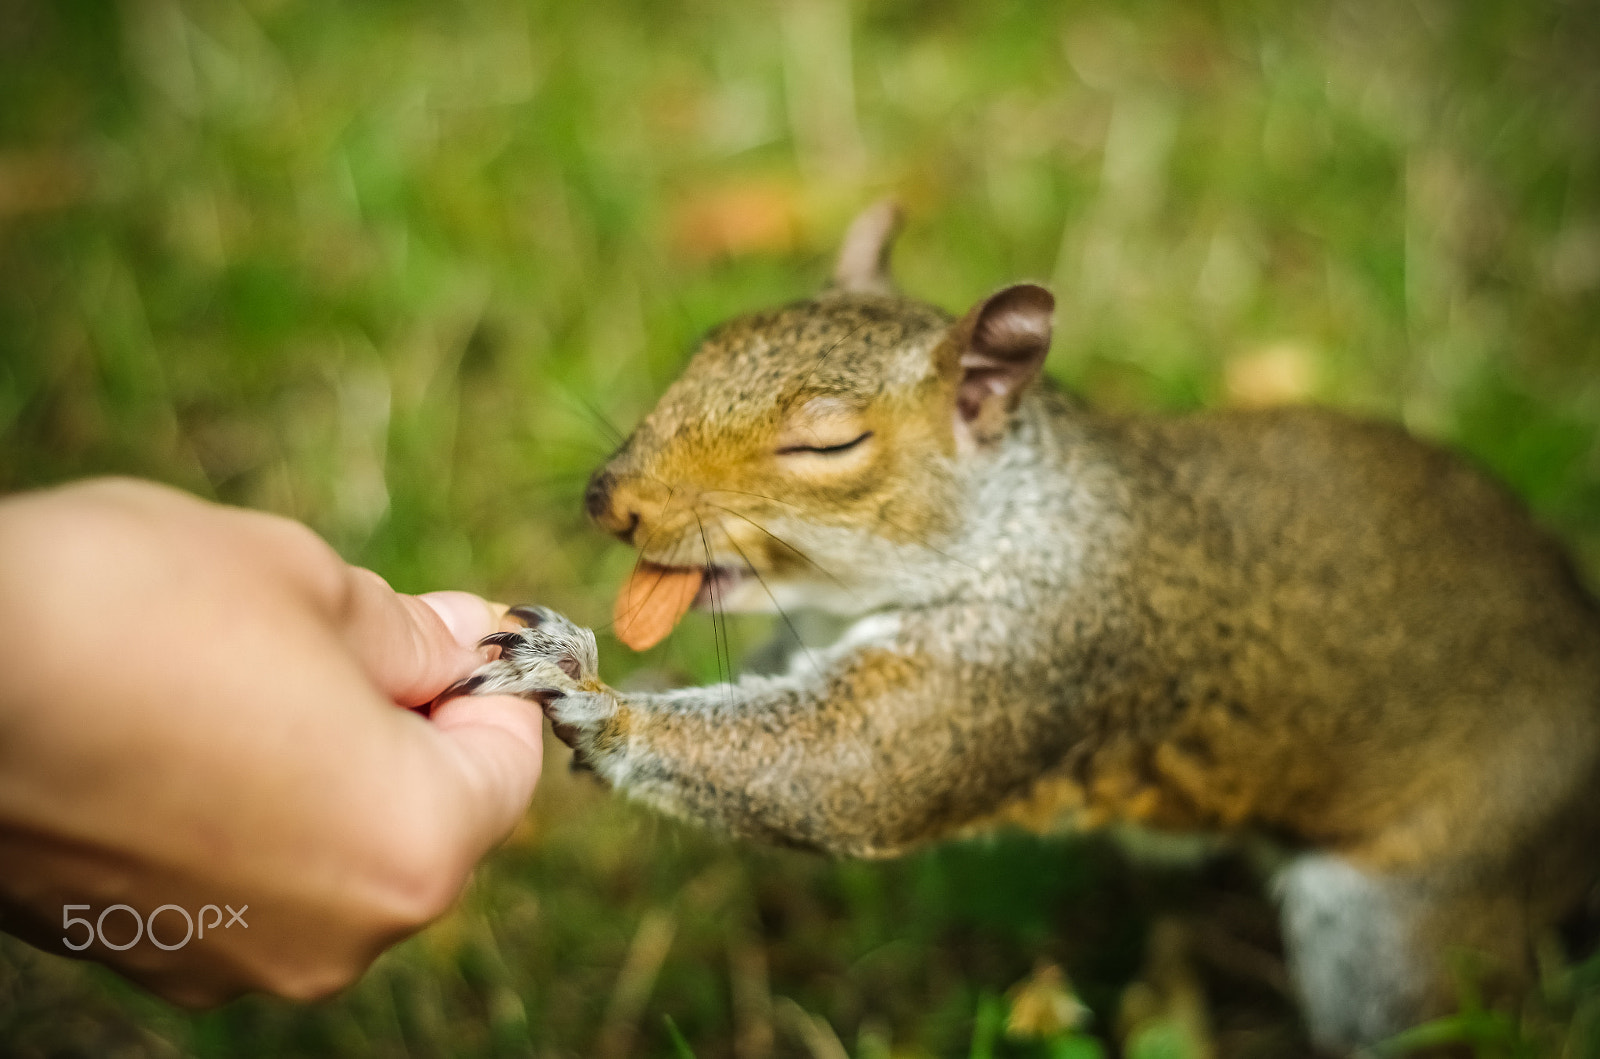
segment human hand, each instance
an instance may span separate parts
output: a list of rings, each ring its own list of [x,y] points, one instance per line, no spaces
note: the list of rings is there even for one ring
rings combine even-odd
[[[100,924],[104,941],[120,946],[161,906],[172,905],[193,917],[205,906],[242,908],[247,927],[212,924],[183,945],[184,915],[163,910],[149,933],[119,952],[96,939],[83,951],[174,1002],[200,1007],[255,989],[302,1000],[324,996],[353,982],[382,950],[449,909],[479,858],[510,831],[531,797],[540,769],[542,721],[538,705],[502,695],[453,698],[426,718],[412,711],[486,660],[475,644],[499,616],[468,593],[398,596],[376,574],[348,566],[310,530],[287,519],[209,504],[170,489],[132,481],[97,481],[0,501],[0,927],[56,952],[78,945],[91,931],[66,916],[93,921],[114,904]]]

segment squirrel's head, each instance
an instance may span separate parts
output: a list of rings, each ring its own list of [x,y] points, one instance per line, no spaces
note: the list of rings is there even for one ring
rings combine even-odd
[[[907,549],[927,549],[959,524],[962,464],[983,459],[998,445],[1023,390],[1037,377],[1050,343],[1053,297],[1041,287],[1023,284],[1002,289],[956,321],[940,310],[894,292],[886,266],[899,210],[885,201],[859,215],[846,236],[830,286],[813,299],[737,318],[709,332],[679,379],[589,484],[584,503],[591,518],[660,566],[705,568],[701,603],[716,602],[736,611],[811,604],[848,612],[882,604],[907,567]]]

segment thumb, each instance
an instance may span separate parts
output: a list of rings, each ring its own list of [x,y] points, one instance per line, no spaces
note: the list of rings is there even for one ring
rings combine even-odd
[[[507,836],[526,809],[542,770],[543,715],[539,705],[506,695],[467,696],[448,699],[434,710],[428,730],[459,784],[466,818],[460,822],[462,836],[471,846],[469,851],[474,861]]]
[[[351,567],[346,569],[347,587],[344,607],[338,618],[342,638],[370,680],[395,703],[410,707],[428,702],[452,682],[470,672],[486,659],[475,647],[477,639],[495,630],[495,616],[490,604],[465,592],[437,592],[418,597],[395,593],[380,576],[368,570]]]

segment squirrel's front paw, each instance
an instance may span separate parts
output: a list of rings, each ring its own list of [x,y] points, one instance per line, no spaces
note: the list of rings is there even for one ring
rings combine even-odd
[[[494,633],[480,640],[480,646],[499,646],[501,656],[445,690],[440,699],[466,694],[512,694],[538,702],[550,718],[556,736],[575,750],[574,766],[592,768],[615,745],[619,705],[613,692],[597,679],[598,651],[592,631],[543,606],[519,605],[507,613],[525,626],[520,630]]]

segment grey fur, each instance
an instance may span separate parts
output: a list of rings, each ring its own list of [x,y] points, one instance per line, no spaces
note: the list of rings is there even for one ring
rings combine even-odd
[[[1283,928],[1287,945],[1297,956],[1293,970],[1297,989],[1311,1001],[1307,1014],[1312,1040],[1323,1049],[1343,1051],[1384,1038],[1404,1026],[1427,1001],[1424,970],[1418,967],[1409,895],[1401,882],[1372,877],[1337,856],[1307,855],[1298,858],[1277,878],[1275,890],[1283,906]]]
[[[590,637],[575,680],[549,662],[588,631],[532,631],[520,661],[491,664],[494,688],[558,688],[547,711],[583,761],[622,793],[657,809],[734,835],[854,856],[884,856],[999,821],[1120,820],[1181,832],[1266,832],[1309,854],[1282,876],[1287,935],[1313,1033],[1330,1046],[1366,1044],[1450,1004],[1445,952],[1454,943],[1485,951],[1511,978],[1527,973],[1531,939],[1593,880],[1600,819],[1600,617],[1561,553],[1503,490],[1457,459],[1389,427],[1310,409],[1163,418],[1097,415],[1042,384],[978,410],[966,445],[950,411],[970,324],[899,297],[838,292],[722,327],[606,469],[617,489],[601,522],[616,530],[644,513],[638,543],[653,562],[763,566],[775,597],[862,616],[837,646],[782,674],[657,694],[620,694],[599,683]],[[769,453],[772,426],[815,392],[857,403],[877,434],[857,473],[794,469]],[[806,555],[801,565],[744,523]],[[752,583],[734,602],[761,603]]]

